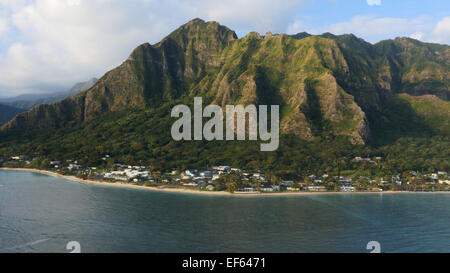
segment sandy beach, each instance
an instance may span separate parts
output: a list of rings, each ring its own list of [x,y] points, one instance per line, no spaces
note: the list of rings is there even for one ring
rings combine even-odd
[[[122,188],[128,188],[142,190],[178,193],[192,194],[216,196],[256,197],[261,196],[267,197],[270,196],[296,196],[319,195],[342,194],[414,194],[421,194],[425,193],[434,194],[439,193],[450,194],[450,192],[422,192],[400,191],[369,192],[293,192],[271,193],[239,193],[217,192],[202,191],[198,190],[181,188],[153,187],[149,187],[129,184],[121,183],[113,183],[90,180],[85,180],[72,176],[66,176],[56,173],[50,171],[25,168],[0,168],[0,170],[13,171],[21,171],[37,173],[62,178],[84,184],[113,187]]]

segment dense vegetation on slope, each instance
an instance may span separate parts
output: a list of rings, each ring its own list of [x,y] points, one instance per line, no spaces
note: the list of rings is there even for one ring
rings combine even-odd
[[[450,138],[438,136],[430,137],[410,137],[400,138],[389,144],[377,147],[354,145],[344,138],[340,137],[325,141],[321,140],[306,141],[294,136],[283,136],[279,150],[275,152],[265,153],[260,152],[259,142],[224,142],[220,141],[210,142],[175,142],[170,137],[170,125],[174,120],[167,116],[170,106],[166,105],[154,110],[114,112],[72,128],[50,131],[45,130],[39,131],[18,132],[21,138],[17,138],[10,132],[5,140],[5,135],[1,136],[5,143],[12,141],[15,145],[2,144],[1,149],[4,154],[13,154],[20,153],[39,158],[48,158],[52,160],[77,160],[85,166],[98,166],[108,163],[100,159],[106,155],[111,155],[110,163],[117,162],[151,166],[163,170],[194,168],[202,168],[215,165],[227,164],[252,170],[262,170],[279,174],[297,174],[308,175],[312,173],[319,173],[339,174],[342,170],[360,170],[364,172],[390,174],[410,170],[448,170],[450,166]],[[356,164],[353,160],[356,156],[369,157],[383,156],[383,164],[376,166]]]
[[[207,165],[224,164],[285,172],[336,171],[355,167],[351,162],[352,157],[378,155],[386,157],[388,162],[378,167],[390,172],[397,170],[447,168],[450,148],[448,125],[450,114],[448,100],[449,46],[426,44],[410,39],[398,39],[372,45],[352,35],[335,36],[331,34],[313,36],[303,33],[294,36],[251,33],[240,39],[229,29],[214,22],[206,22],[196,19],[179,28],[156,45],[144,44],[138,47],[122,65],[107,73],[91,89],[76,96],[51,105],[42,105],[16,118],[5,126],[0,134],[0,152],[5,156],[19,153],[37,157],[62,160],[75,158],[88,165],[102,164],[100,158],[107,153],[119,162],[150,164],[166,169],[173,167],[203,167]],[[259,153],[259,143],[223,142],[174,142],[170,135],[170,126],[175,120],[170,118],[171,108],[179,103],[192,104],[194,96],[203,96],[204,103],[231,104],[281,105],[281,149],[272,153]],[[430,93],[437,96],[417,96]]]

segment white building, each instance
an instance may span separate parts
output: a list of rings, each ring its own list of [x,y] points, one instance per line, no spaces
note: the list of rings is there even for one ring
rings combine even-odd
[[[229,166],[215,166],[211,169],[218,171],[227,172],[231,170],[231,167]]]
[[[341,192],[354,192],[356,190],[354,186],[341,186],[340,189]]]
[[[308,191],[312,191],[316,192],[321,191],[326,191],[326,187],[324,186],[308,186],[304,188]]]
[[[72,171],[73,170],[77,170],[81,168],[81,165],[75,164],[71,164],[73,163],[69,164],[68,169]]]

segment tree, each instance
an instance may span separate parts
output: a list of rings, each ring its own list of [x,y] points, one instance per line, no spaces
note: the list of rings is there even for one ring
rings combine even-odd
[[[46,159],[45,159],[43,160],[42,160],[40,165],[40,169],[44,169],[48,168],[50,164],[50,160]]]

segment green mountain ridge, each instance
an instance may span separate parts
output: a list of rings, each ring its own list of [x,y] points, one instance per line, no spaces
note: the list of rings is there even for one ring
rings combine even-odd
[[[176,150],[170,138],[170,108],[180,103],[191,104],[194,96],[202,96],[205,103],[214,103],[220,105],[232,104],[281,105],[281,134],[286,140],[293,137],[305,145],[346,140],[358,146],[367,144],[382,145],[392,143],[402,137],[449,137],[449,133],[445,126],[450,118],[449,103],[449,46],[423,43],[407,38],[383,41],[373,45],[352,35],[336,36],[328,33],[318,36],[301,33],[297,35],[251,33],[239,39],[233,31],[217,23],[195,19],[184,25],[155,45],[145,44],[138,46],[123,64],[107,73],[90,89],[74,97],[48,105],[40,105],[28,112],[19,115],[3,127],[0,136],[0,149],[13,142],[25,131],[52,132],[61,139],[98,135],[95,144],[99,151],[112,153],[121,149],[112,148],[117,144],[140,147],[152,157],[168,156],[160,151],[166,147],[171,147],[172,154]],[[60,155],[77,153],[71,150],[82,147],[63,146],[59,151],[49,147],[51,152],[43,150],[44,133],[33,133],[30,144],[16,145],[31,153]],[[123,137],[129,144],[111,138],[118,137],[117,124],[125,128]],[[133,128],[125,124],[131,117],[144,123]],[[409,119],[414,121],[414,126],[398,126]],[[110,135],[104,135],[96,130],[95,125]],[[150,151],[146,149],[156,149],[159,141],[160,152]],[[141,156],[130,156],[130,161]],[[391,109],[400,105],[402,109]],[[194,144],[187,144],[202,150]],[[106,123],[99,124],[100,119]]]

